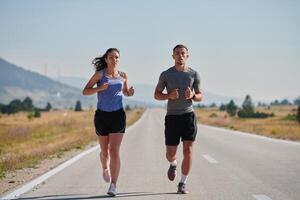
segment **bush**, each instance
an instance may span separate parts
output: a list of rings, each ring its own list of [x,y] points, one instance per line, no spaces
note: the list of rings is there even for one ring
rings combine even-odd
[[[237,114],[239,116],[237,117],[244,118],[249,118],[250,117],[249,113],[248,113],[244,110],[239,110]]]
[[[128,105],[126,105],[125,108],[126,111],[130,111],[131,109],[132,108]]]
[[[260,112],[257,112],[253,113],[252,119],[253,118],[264,118],[273,117],[274,115],[272,112],[271,114]]]
[[[238,112],[238,116],[241,118],[264,118],[273,117],[274,115],[274,113],[269,114],[267,113],[259,112],[255,112],[251,113],[244,111],[246,110],[241,110],[239,111]]]
[[[33,112],[29,112],[27,115],[27,117],[29,120],[33,118],[34,117],[34,113]]]
[[[35,109],[34,112],[34,117],[37,118],[41,117],[40,111],[37,109]]]
[[[34,109],[34,111],[28,113],[27,118],[29,119],[36,118],[40,118],[41,116],[41,114],[39,110],[38,109]]]
[[[213,113],[209,115],[210,118],[214,118],[218,116],[217,115],[216,113]]]
[[[294,114],[289,114],[282,119],[285,120],[297,121],[297,116]]]

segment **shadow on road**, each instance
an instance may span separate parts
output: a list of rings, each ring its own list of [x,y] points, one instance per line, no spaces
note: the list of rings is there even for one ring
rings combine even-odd
[[[41,199],[46,200],[66,200],[85,199],[99,199],[112,198],[131,197],[140,197],[144,196],[163,195],[172,195],[176,194],[176,195],[178,194],[174,192],[172,193],[162,193],[144,192],[129,192],[127,193],[117,193],[119,194],[115,197],[111,197],[107,195],[99,195],[93,196],[78,194],[74,194],[58,195],[54,195],[38,196],[26,197],[22,198],[18,198],[18,200]]]

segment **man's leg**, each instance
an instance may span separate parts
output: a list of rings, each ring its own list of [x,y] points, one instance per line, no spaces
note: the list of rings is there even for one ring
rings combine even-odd
[[[167,145],[166,148],[166,156],[167,160],[171,163],[170,164],[168,171],[168,177],[170,181],[173,181],[175,179],[176,175],[177,162],[176,157],[177,146],[171,146]]]
[[[169,162],[172,162],[176,160],[176,156],[177,146],[171,146],[167,145],[166,148],[166,157]]]
[[[182,174],[187,176],[189,173],[191,169],[192,163],[192,153],[193,141],[183,141],[183,160],[181,168],[182,172]]]
[[[181,194],[187,194],[188,192],[186,189],[186,181],[189,173],[191,169],[192,163],[192,151],[193,141],[183,141],[183,160],[181,168],[182,173],[181,175],[181,179],[178,185],[178,190],[177,192]]]

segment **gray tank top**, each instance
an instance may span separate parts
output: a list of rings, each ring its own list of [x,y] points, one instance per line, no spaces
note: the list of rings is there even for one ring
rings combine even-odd
[[[168,93],[177,88],[179,93],[179,98],[175,100],[168,100],[167,109],[167,115],[179,115],[190,112],[193,112],[193,103],[191,99],[185,99],[185,91],[189,86],[193,92],[195,88],[200,88],[200,79],[199,75],[196,71],[191,68],[187,68],[187,70],[185,71],[180,71],[176,70],[175,66],[174,66],[162,72],[159,78],[159,83],[158,81],[157,88],[164,91],[165,87]]]

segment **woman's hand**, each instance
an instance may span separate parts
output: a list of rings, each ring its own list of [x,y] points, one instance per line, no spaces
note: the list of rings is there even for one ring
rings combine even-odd
[[[99,91],[103,91],[107,89],[109,84],[107,83],[109,82],[105,82],[99,86]]]
[[[134,90],[132,85],[127,91],[127,96],[133,96],[134,94]]]

